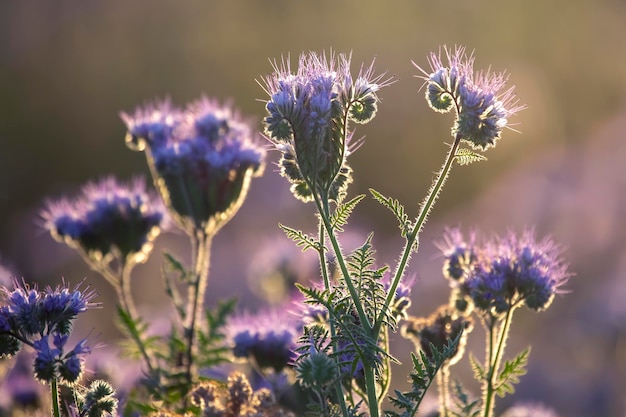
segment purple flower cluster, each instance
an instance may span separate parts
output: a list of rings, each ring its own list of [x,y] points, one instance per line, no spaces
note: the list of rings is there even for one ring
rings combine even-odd
[[[536,240],[534,231],[528,229],[519,236],[511,232],[503,237],[495,237],[481,245],[477,237],[474,233],[466,242],[458,229],[449,229],[439,246],[444,256],[444,276],[449,279],[453,288],[453,304],[458,310],[465,311],[472,305],[481,311],[493,314],[501,314],[523,304],[534,311],[541,311],[548,308],[556,294],[562,292],[561,288],[567,281],[571,275],[567,270],[567,266],[561,258],[561,249],[550,239]]]
[[[126,141],[131,149],[145,151],[153,176],[154,181],[174,220],[185,230],[213,230],[222,225],[240,206],[246,194],[251,177],[260,175],[263,171],[265,152],[257,144],[251,125],[229,106],[222,106],[217,101],[202,98],[187,105],[184,110],[173,107],[169,101],[156,102],[137,109],[133,114],[121,113],[121,117],[128,129]]]
[[[296,339],[301,335],[301,325],[290,315],[284,311],[272,309],[254,315],[244,314],[234,317],[230,321],[227,328],[227,338],[232,347],[234,356],[238,358],[248,358],[254,360],[260,368],[272,368],[278,372],[292,362],[295,356]]]
[[[389,80],[383,80],[383,75],[374,76],[372,63],[367,69],[362,67],[355,81],[350,74],[350,57],[342,54],[335,56],[332,52],[329,57],[311,52],[300,56],[297,73],[292,73],[289,62],[274,63],[274,72],[264,78],[265,90],[270,97],[266,105],[268,116],[264,119],[266,134],[282,155],[279,163],[281,174],[291,182],[294,196],[304,201],[312,201],[315,195],[324,195],[337,202],[342,199],[351,180],[351,169],[347,164],[347,157],[351,151],[349,144],[352,134],[348,128],[348,121],[367,123],[376,115],[378,99],[377,93],[379,89],[389,84]]]
[[[438,112],[447,113],[454,107],[458,116],[452,129],[452,135],[468,142],[474,147],[484,150],[495,145],[496,140],[500,138],[503,129],[510,126],[508,119],[525,107],[518,104],[514,94],[514,86],[504,90],[508,77],[505,73],[488,71],[475,73],[473,68],[474,60],[473,55],[466,55],[465,47],[457,47],[454,51],[444,48],[448,63],[446,66],[442,61],[441,53],[432,52],[429,57],[430,70],[426,71],[414,63],[417,68],[423,73],[426,86],[426,98],[431,108]]]
[[[0,357],[11,356],[17,353],[23,344],[30,345],[35,351],[34,370],[36,378],[43,382],[49,382],[56,378],[67,384],[73,384],[79,379],[83,368],[83,355],[91,352],[84,339],[69,351],[65,349],[73,323],[78,314],[99,305],[91,301],[97,294],[88,287],[82,291],[79,284],[72,290],[65,284],[54,289],[47,287],[43,292],[15,280],[13,290],[1,286],[0,294],[6,303],[0,309]]]
[[[65,198],[47,203],[47,207],[42,212],[45,225],[55,239],[83,252],[93,259],[107,259],[112,256],[118,257],[123,261],[145,262],[152,248],[152,243],[165,225],[166,215],[162,204],[156,195],[147,191],[144,180],[138,177],[128,184],[121,183],[110,177],[86,185],[82,188],[79,196],[73,199]]]

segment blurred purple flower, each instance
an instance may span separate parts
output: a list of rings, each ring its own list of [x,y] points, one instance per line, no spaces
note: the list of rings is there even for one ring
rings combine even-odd
[[[63,242],[97,260],[108,259],[112,256],[119,257],[121,261],[145,262],[152,248],[152,243],[166,224],[165,212],[162,204],[156,195],[146,190],[145,181],[141,178],[136,178],[128,184],[121,183],[110,177],[93,183],[86,184],[78,197],[72,200],[65,198],[55,201],[49,201],[41,214],[45,222],[44,226],[58,242]]]
[[[233,350],[234,356],[238,358],[252,358],[260,368],[272,368],[278,372],[287,366],[295,357],[296,340],[301,335],[301,324],[291,315],[283,309],[273,309],[262,311],[254,315],[245,313],[231,318],[226,329],[227,339]]]
[[[132,149],[145,150],[155,183],[172,217],[181,228],[187,231],[200,230],[215,231],[224,224],[238,209],[245,197],[252,176],[260,176],[263,170],[265,154],[263,149],[256,144],[256,137],[250,124],[228,105],[221,105],[216,101],[203,97],[187,106],[184,111],[172,107],[169,101],[146,106],[135,111],[134,116],[123,112],[121,116],[128,129],[127,141]]]

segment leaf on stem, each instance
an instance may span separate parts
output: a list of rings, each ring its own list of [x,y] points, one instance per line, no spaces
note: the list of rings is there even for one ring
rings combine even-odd
[[[383,195],[374,189],[370,188],[369,190],[373,197],[375,199],[390,210],[394,214],[398,221],[402,236],[406,237],[410,231],[412,226],[412,222],[409,219],[408,215],[406,214],[404,206],[396,199],[389,198]]]
[[[338,205],[335,211],[329,220],[330,220],[331,228],[340,232],[344,232],[343,228],[347,223],[349,217],[352,212],[358,203],[364,199],[366,195],[362,194],[357,196],[349,201]]]
[[[386,417],[411,417],[415,416],[422,400],[429,387],[433,382],[437,373],[446,360],[452,357],[455,353],[460,339],[461,333],[453,340],[451,339],[443,347],[441,351],[431,343],[430,345],[431,357],[429,357],[421,350],[418,356],[411,352],[411,357],[414,371],[409,375],[413,390],[406,392],[395,391],[395,397],[390,397],[390,402],[396,407],[405,410],[401,413],[385,410]]]
[[[483,155],[466,148],[461,148],[457,150],[455,155],[455,159],[458,164],[462,166],[464,165],[468,165],[475,162],[484,161],[488,159]]]
[[[526,374],[526,367],[531,349],[528,347],[513,359],[505,362],[503,369],[498,376],[495,385],[495,389],[498,396],[503,397],[508,393],[513,393],[514,389],[513,385],[519,383],[519,376]]]
[[[311,248],[319,252],[322,248],[316,238],[311,237],[300,230],[297,230],[289,227],[279,223],[279,227],[284,231],[288,238],[294,241],[298,247],[302,247],[303,252]]]

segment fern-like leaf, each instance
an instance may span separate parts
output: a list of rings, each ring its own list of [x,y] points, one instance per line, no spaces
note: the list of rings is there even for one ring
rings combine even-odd
[[[411,229],[412,224],[407,214],[406,214],[404,206],[396,199],[391,198],[383,195],[374,189],[370,188],[369,190],[373,197],[375,199],[390,210],[395,216],[398,221],[402,236],[405,237],[407,236]]]
[[[314,238],[306,234],[300,230],[297,230],[281,224],[278,226],[285,232],[286,236],[295,242],[298,247],[302,247],[303,252],[311,248],[319,252],[322,248],[319,242]]]
[[[411,356],[414,371],[410,375],[412,390],[408,392],[395,391],[395,397],[390,397],[390,402],[397,408],[404,410],[400,413],[393,411],[384,411],[387,417],[414,417],[426,392],[433,382],[437,373],[446,360],[452,357],[455,353],[460,339],[461,333],[454,340],[450,340],[443,346],[442,350],[438,350],[431,342],[430,349],[432,353],[431,359],[422,351],[419,352],[419,357],[412,353]]]
[[[455,157],[456,162],[460,165],[468,165],[472,163],[487,160],[487,158],[483,155],[472,151],[472,150],[466,148],[462,148],[457,150]]]
[[[215,309],[207,311],[206,316],[207,328],[198,333],[198,365],[207,368],[227,362],[229,360],[228,353],[230,349],[223,344],[225,337],[222,331],[229,316],[234,313],[236,302],[235,298],[225,301],[221,301]]]
[[[512,360],[505,362],[503,369],[498,376],[495,385],[495,389],[498,396],[503,397],[508,393],[513,393],[514,389],[513,385],[519,383],[519,376],[526,374],[526,365],[527,365],[530,352],[530,347],[528,347]]]
[[[453,398],[457,410],[448,410],[451,416],[458,417],[478,417],[481,412],[481,401],[478,399],[472,400],[469,394],[465,392],[465,390],[458,380],[455,379],[453,389]]]
[[[343,232],[343,228],[347,223],[349,217],[352,212],[358,203],[362,201],[366,195],[362,194],[357,196],[349,201],[345,203],[340,204],[336,209],[330,220],[331,227],[339,232]]]
[[[488,380],[487,379],[487,375],[483,367],[482,366],[472,353],[469,354],[469,359],[470,365],[473,371],[475,379],[480,382]]]

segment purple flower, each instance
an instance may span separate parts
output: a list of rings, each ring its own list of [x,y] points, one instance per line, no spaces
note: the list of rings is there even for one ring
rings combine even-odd
[[[274,72],[263,79],[269,99],[266,104],[268,115],[264,120],[266,134],[282,155],[280,160],[281,174],[291,182],[293,196],[306,202],[314,200],[314,195],[324,195],[335,201],[341,200],[345,195],[347,186],[351,181],[351,169],[347,164],[347,158],[354,148],[350,143],[352,135],[347,122],[367,123],[376,115],[378,100],[377,91],[391,82],[383,79],[384,74],[374,77],[373,64],[366,68],[362,67],[355,81],[350,74],[350,57],[342,54],[336,56],[332,51],[329,57],[311,52],[300,56],[297,73],[292,73],[289,62],[274,63]]]
[[[150,105],[136,111],[134,117],[122,112],[122,117],[128,128],[130,138],[141,136],[137,149],[145,150],[155,183],[173,218],[181,228],[187,231],[200,230],[215,231],[234,215],[244,200],[252,176],[258,176],[263,172],[265,152],[256,143],[256,138],[250,125],[229,105],[222,106],[216,101],[204,97],[187,106],[184,111],[171,108],[169,104],[161,104],[156,111],[156,106]],[[152,113],[157,122],[143,122],[153,118]],[[150,129],[138,129],[137,126],[148,126]],[[138,142],[133,139],[132,144]]]
[[[234,356],[241,358],[252,358],[262,368],[272,368],[276,371],[280,371],[295,359],[295,343],[301,332],[301,325],[290,315],[281,310],[274,309],[261,312],[255,315],[245,314],[232,318],[227,327],[227,338],[232,347]]]
[[[510,231],[505,237],[495,237],[482,245],[478,245],[476,235],[472,235],[469,253],[460,231],[453,229],[446,232],[446,244],[440,244],[448,265],[452,265],[451,259],[466,259],[468,264],[457,270],[462,272],[458,287],[459,297],[469,297],[475,306],[482,311],[500,314],[522,304],[535,311],[540,311],[548,308],[556,294],[564,292],[560,289],[568,280],[571,275],[567,269],[567,265],[561,258],[562,251],[549,237],[537,242],[533,230],[526,230],[519,236]],[[444,275],[457,269],[444,267]],[[464,253],[463,258],[458,258],[457,253]]]
[[[137,108],[132,115],[124,112],[120,112],[120,116],[126,125],[128,130],[126,138],[126,142],[129,147],[133,149],[142,151],[148,146],[157,146],[166,142],[171,135],[174,129],[182,117],[182,112],[172,106],[170,100],[164,100],[146,104],[142,107]]]
[[[496,140],[500,138],[503,128],[510,127],[509,118],[526,107],[519,105],[514,93],[514,87],[505,89],[508,76],[504,73],[494,72],[490,70],[483,72],[473,72],[474,58],[472,54],[466,55],[465,47],[457,47],[453,51],[443,47],[448,62],[446,66],[442,61],[441,50],[437,53],[432,52],[428,59],[430,66],[429,72],[414,64],[424,75],[420,77],[425,80],[426,90],[426,98],[431,108],[439,112],[449,112],[454,106],[457,116],[452,131],[452,135],[468,142],[472,147],[484,150],[495,145]]]
[[[88,183],[82,188],[79,196],[73,200],[65,199],[49,202],[41,214],[45,222],[45,226],[55,239],[82,251],[94,259],[106,259],[112,256],[119,257],[121,261],[145,262],[152,248],[152,243],[165,225],[166,218],[162,204],[155,195],[147,191],[143,179],[137,178],[127,184],[120,183],[110,176],[95,183]]]
[[[33,347],[36,353],[36,357],[34,361],[34,369],[35,377],[42,382],[49,382],[56,378],[60,378],[61,382],[71,385],[78,381],[82,373],[84,366],[84,361],[82,356],[91,352],[90,348],[86,344],[86,339],[81,340],[69,353],[64,353],[64,347],[68,340],[68,336],[53,334],[53,341],[54,349],[49,346],[49,338],[47,335],[33,342]]]

